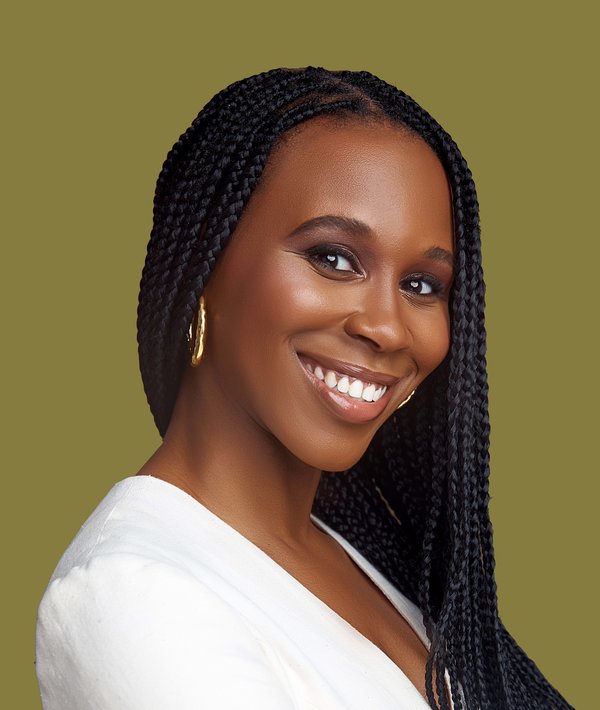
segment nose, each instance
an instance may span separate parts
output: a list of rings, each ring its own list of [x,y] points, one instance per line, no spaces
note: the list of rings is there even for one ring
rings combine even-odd
[[[397,286],[383,285],[378,287],[372,285],[366,288],[358,295],[355,304],[356,308],[346,319],[344,325],[345,332],[352,337],[362,340],[376,351],[393,351],[410,347],[413,341],[413,337],[411,333],[400,290]]]

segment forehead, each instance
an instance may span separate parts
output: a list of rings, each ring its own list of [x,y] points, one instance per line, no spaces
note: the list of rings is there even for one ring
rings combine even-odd
[[[451,220],[451,197],[446,173],[439,159],[425,141],[399,126],[377,123],[341,122],[331,119],[315,119],[299,127],[276,148],[268,159],[262,179],[249,204],[253,216],[268,215],[272,227],[273,220],[281,222],[280,229],[288,229],[305,220],[320,214],[343,214],[364,221],[374,229],[388,230],[393,224],[395,229],[422,227],[430,232],[445,232]]]

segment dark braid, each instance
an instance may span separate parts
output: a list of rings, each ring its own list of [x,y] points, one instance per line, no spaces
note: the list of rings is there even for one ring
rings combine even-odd
[[[484,296],[477,196],[471,173],[456,144],[440,125],[409,96],[369,73],[308,68],[304,69],[275,69],[234,83],[212,98],[168,154],[158,180],[154,203],[154,222],[141,281],[138,308],[138,338],[141,375],[150,407],[161,436],[165,435],[188,358],[186,334],[218,256],[226,246],[261,176],[270,155],[294,128],[318,116],[334,116],[339,120],[392,122],[421,137],[434,150],[446,170],[452,191],[455,232],[455,279],[450,301],[451,343],[447,358],[422,384],[409,405],[398,412],[380,428],[361,460],[345,473],[324,472],[312,510],[358,549],[401,591],[421,608],[431,645],[426,672],[427,696],[432,708],[448,708],[444,687],[444,670],[448,671],[456,709],[532,710],[570,707],[511,637],[498,617],[492,529],[488,511],[489,433]],[[437,703],[432,684],[435,671]]]

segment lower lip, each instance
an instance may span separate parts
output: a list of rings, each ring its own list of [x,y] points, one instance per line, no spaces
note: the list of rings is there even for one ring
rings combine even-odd
[[[378,417],[384,410],[390,399],[394,386],[388,388],[381,398],[375,402],[368,402],[358,399],[352,399],[331,388],[327,384],[305,368],[299,355],[298,357],[299,365],[311,384],[333,412],[346,421],[353,423],[361,423],[370,421]]]

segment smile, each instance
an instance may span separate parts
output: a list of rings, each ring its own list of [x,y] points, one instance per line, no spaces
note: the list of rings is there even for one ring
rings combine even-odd
[[[324,381],[327,386],[354,399],[361,399],[367,402],[376,401],[386,392],[388,386],[382,385],[378,386],[373,383],[368,383],[356,378],[351,381],[349,377],[334,370],[327,369],[319,365],[314,366],[309,362],[302,363],[308,371],[313,373],[319,380]]]
[[[374,375],[370,380],[366,374],[363,379],[340,370],[361,370],[362,368],[340,364],[337,370],[312,356],[298,353],[298,359],[311,384],[334,412],[345,420],[357,423],[369,421],[380,415],[389,400],[392,386],[373,379],[385,379],[396,382],[395,378]]]

